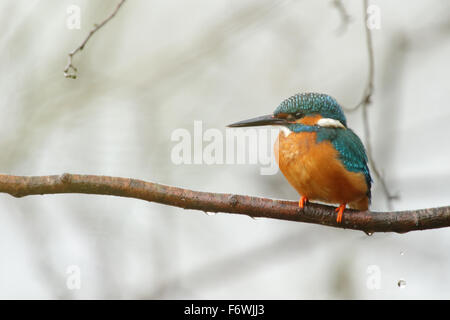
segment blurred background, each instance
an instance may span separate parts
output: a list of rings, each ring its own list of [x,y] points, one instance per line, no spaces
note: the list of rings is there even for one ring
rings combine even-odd
[[[322,92],[334,96],[343,106],[352,107],[360,101],[367,81],[368,64],[362,1],[342,1],[349,19],[329,0],[316,1],[262,0],[127,1],[113,19],[93,36],[72,62],[79,69],[76,81],[63,76],[68,53],[81,44],[95,23],[100,23],[114,10],[117,1],[23,1],[0,2],[0,116],[4,123],[0,128],[0,172],[17,175],[46,175],[66,172],[130,177],[204,191],[242,194],[296,200],[298,195],[281,174],[260,175],[260,165],[202,165],[174,164],[171,159],[173,131],[180,128],[193,132],[194,121],[202,121],[203,129],[215,128],[224,132],[228,123],[272,112],[282,100],[298,92]],[[366,235],[362,232],[306,224],[226,214],[212,215],[126,198],[77,194],[34,196],[17,199],[3,193],[0,198],[0,298],[57,299],[408,299],[450,298],[450,228],[407,233]],[[450,108],[450,4],[447,0],[405,1],[373,0],[380,10],[381,28],[372,31],[375,59],[375,90],[369,112],[373,156],[391,192],[400,196],[390,204],[396,210],[450,205]],[[372,211],[386,210],[389,206],[377,179],[373,189]],[[364,140],[361,110],[347,114],[349,124]],[[68,29],[68,6],[80,7],[80,29]],[[74,269],[79,277],[78,286],[70,286]]]

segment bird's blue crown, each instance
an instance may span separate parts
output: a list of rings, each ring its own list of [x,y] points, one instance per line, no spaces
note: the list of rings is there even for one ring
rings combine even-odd
[[[300,112],[306,115],[313,114],[320,114],[324,118],[330,118],[338,120],[345,126],[347,126],[346,122],[346,118],[341,107],[334,98],[326,94],[312,93],[301,93],[290,97],[285,100],[278,106],[274,112],[274,116],[281,113],[291,114]]]

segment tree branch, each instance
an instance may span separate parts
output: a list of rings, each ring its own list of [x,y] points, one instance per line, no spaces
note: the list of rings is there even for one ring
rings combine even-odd
[[[37,195],[67,193],[74,193],[108,195],[140,199],[186,209],[199,210],[206,212],[221,212],[247,215],[254,218],[259,217],[302,222],[317,224],[339,228],[350,229],[363,231],[368,234],[375,232],[392,232],[403,233],[411,231],[446,227],[450,226],[450,206],[409,211],[383,212],[358,211],[347,209],[344,214],[343,222],[338,224],[334,207],[311,203],[307,204],[305,209],[300,209],[296,201],[279,200],[231,194],[221,194],[195,191],[134,179],[104,176],[86,175],[78,175],[65,173],[61,175],[43,176],[22,176],[0,175],[0,192],[9,194],[15,197],[22,197],[30,195]]]
[[[71,79],[76,79],[77,75],[77,68],[72,64],[73,56],[76,54],[80,51],[83,50],[88,41],[93,35],[95,33],[100,29],[115,16],[118,11],[125,1],[126,0],[121,0],[118,4],[113,12],[103,21],[99,24],[94,25],[94,28],[90,31],[88,35],[80,45],[68,54],[68,62],[63,72],[65,77]]]

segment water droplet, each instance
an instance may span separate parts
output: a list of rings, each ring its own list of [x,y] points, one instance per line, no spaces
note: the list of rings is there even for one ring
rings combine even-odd
[[[404,279],[400,279],[397,284],[399,288],[403,289],[404,288],[406,287],[406,281]]]
[[[404,255],[404,251],[400,251],[400,255],[403,256]]]
[[[209,216],[213,216],[217,214],[214,212],[206,212],[205,210],[205,213]]]
[[[368,236],[372,236],[373,234],[373,232],[368,231],[364,231],[364,233]]]

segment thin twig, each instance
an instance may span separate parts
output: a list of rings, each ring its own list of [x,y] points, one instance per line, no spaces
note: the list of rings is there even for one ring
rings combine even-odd
[[[337,33],[340,34],[344,32],[352,20],[352,17],[348,14],[347,10],[342,2],[342,0],[333,0],[332,3],[334,5],[338,12],[341,18],[341,24],[337,30]]]
[[[367,26],[368,16],[368,0],[364,0],[363,11],[364,9],[364,26],[366,37],[366,44],[369,61],[369,66],[367,83],[361,100],[357,105],[351,108],[343,108],[349,112],[354,111],[361,107],[362,111],[363,124],[365,135],[365,144],[368,158],[374,175],[381,184],[383,192],[386,198],[389,210],[392,208],[392,200],[398,199],[398,195],[391,194],[384,179],[381,175],[373,158],[372,148],[371,144],[369,123],[368,114],[368,107],[372,102],[372,97],[374,90],[375,64],[374,59],[374,53],[371,29]]]
[[[90,31],[88,35],[80,45],[68,54],[68,62],[64,70],[64,77],[71,79],[77,79],[77,68],[73,65],[72,61],[75,54],[84,49],[85,46],[91,37],[108,22],[114,17],[126,0],[121,0],[116,7],[110,16],[107,17],[104,21],[99,24],[94,25],[94,28]]]
[[[365,31],[366,37],[366,45],[368,54],[369,62],[369,68],[368,72],[367,83],[363,93],[363,95],[359,103],[353,107],[349,108],[343,108],[348,112],[354,111],[361,107],[366,107],[371,103],[373,93],[374,85],[374,75],[375,77],[374,71],[375,67],[374,56],[374,51],[372,41],[372,35],[371,30],[367,27],[368,13],[368,0],[364,0],[364,4],[363,8],[364,12],[364,23],[363,23]]]
[[[104,176],[65,174],[60,175],[44,176],[22,176],[0,175],[0,192],[7,193],[16,197],[22,197],[30,195],[73,193],[109,195],[139,199],[187,209],[200,210],[206,212],[221,212],[247,215],[254,218],[259,217],[311,223],[346,229],[360,230],[368,234],[375,232],[394,232],[403,233],[411,231],[446,227],[450,226],[450,206],[417,210],[390,212],[378,212],[346,210],[342,223],[336,223],[337,214],[334,207],[310,203],[303,209],[299,209],[297,201],[275,200],[265,198],[245,196],[241,195],[200,192],[134,179]]]
[[[367,108],[363,106],[362,111],[363,124],[365,136],[365,143],[368,159],[375,177],[376,177],[381,184],[382,189],[387,201],[388,209],[392,211],[392,200],[396,200],[400,197],[396,194],[391,194],[384,179],[381,174],[377,167],[375,162],[372,156],[372,148],[370,136],[369,122],[367,112]]]

